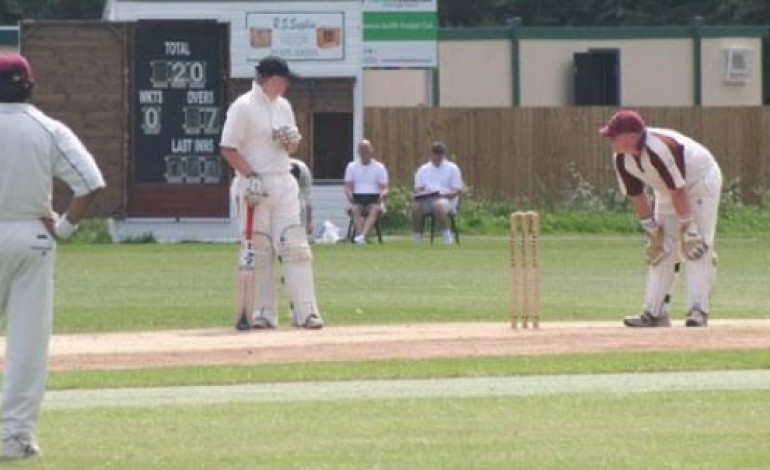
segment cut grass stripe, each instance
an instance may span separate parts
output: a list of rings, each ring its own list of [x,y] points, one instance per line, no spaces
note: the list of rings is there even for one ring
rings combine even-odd
[[[450,378],[446,379],[324,382],[309,382],[223,386],[207,386],[65,391],[49,392],[45,404],[46,408],[55,409],[224,403],[241,402],[291,402],[449,397],[529,396],[586,393],[627,393],[706,390],[770,390],[770,370],[739,371],[609,374],[513,377]]]

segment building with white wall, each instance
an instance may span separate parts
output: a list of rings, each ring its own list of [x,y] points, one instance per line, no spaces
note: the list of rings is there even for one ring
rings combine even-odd
[[[755,106],[762,104],[762,40],[769,32],[765,26],[696,26],[635,27],[533,27],[442,29],[439,34],[439,64],[433,103],[442,106],[506,106],[553,107],[585,104],[639,106]],[[615,100],[581,103],[581,88],[578,84],[582,72],[584,76],[583,84],[614,88]],[[596,58],[593,67],[579,67]],[[471,86],[469,72],[474,76]]]

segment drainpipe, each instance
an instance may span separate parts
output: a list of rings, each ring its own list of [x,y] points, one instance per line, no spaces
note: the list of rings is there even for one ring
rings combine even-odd
[[[702,36],[703,16],[695,16],[693,19],[692,29],[693,49],[693,80],[694,106],[702,106],[702,72],[701,68],[702,58]]]
[[[522,21],[520,17],[515,17],[508,20],[510,29],[511,51],[511,59],[512,99],[512,104],[514,107],[518,107],[521,101],[520,92],[520,76],[521,78],[520,69],[519,44],[518,29],[521,25]]]

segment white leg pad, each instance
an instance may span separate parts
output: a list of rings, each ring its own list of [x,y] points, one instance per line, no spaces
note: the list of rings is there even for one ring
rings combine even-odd
[[[650,268],[648,275],[644,310],[649,312],[654,316],[664,315],[670,312],[671,291],[673,290],[680,265],[680,263],[668,263],[664,261],[654,267]],[[672,255],[671,259],[676,259]]]
[[[278,326],[278,315],[274,269],[274,256],[271,239],[266,233],[255,232],[254,237],[255,263],[256,295],[255,309],[253,313],[252,321],[259,317],[265,318],[271,325]]]
[[[314,314],[320,317],[316,299],[312,266],[312,254],[305,235],[303,226],[291,226],[285,230],[279,245],[283,272],[288,296],[294,307],[295,322],[299,325],[303,325],[307,320],[309,316]]]
[[[688,295],[687,302],[687,308],[699,306],[702,311],[709,312],[710,306],[710,295],[716,275],[716,258],[713,254],[713,250],[710,247],[701,259],[692,261],[687,261],[686,267],[687,291]]]

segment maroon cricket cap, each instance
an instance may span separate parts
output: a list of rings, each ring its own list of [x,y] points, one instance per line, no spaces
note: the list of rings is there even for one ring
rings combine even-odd
[[[0,54],[0,76],[4,76],[11,81],[20,82],[25,82],[30,84],[34,84],[34,80],[31,67],[26,58],[18,54],[12,53],[5,54]]]
[[[606,125],[602,127],[599,131],[602,136],[609,137],[614,137],[620,134],[627,133],[640,133],[644,131],[645,127],[645,123],[641,116],[638,112],[631,110],[619,110],[612,116]]]

